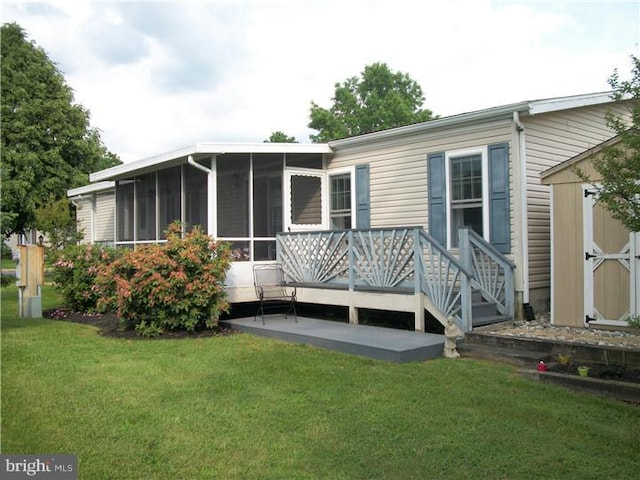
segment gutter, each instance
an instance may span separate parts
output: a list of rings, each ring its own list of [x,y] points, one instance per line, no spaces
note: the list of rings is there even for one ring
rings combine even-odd
[[[208,174],[212,174],[212,170],[198,163],[194,160],[192,155],[188,155],[187,160],[188,164]]]

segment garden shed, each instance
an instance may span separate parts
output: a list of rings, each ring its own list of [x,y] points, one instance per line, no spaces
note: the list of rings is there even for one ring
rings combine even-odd
[[[628,320],[640,313],[640,232],[630,232],[599,203],[595,186],[601,178],[593,167],[593,161],[605,154],[607,148],[619,145],[620,137],[614,137],[541,173],[541,183],[551,186],[551,320],[553,324],[578,327],[594,325],[620,327],[627,326]],[[593,183],[585,183],[578,174],[579,170],[584,172]]]

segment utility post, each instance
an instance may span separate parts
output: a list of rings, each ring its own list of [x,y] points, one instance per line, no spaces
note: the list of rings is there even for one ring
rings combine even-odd
[[[44,247],[41,245],[19,245],[19,261],[16,268],[16,283],[19,288],[19,304],[18,309],[20,318],[42,318],[42,308],[41,287],[44,282]]]

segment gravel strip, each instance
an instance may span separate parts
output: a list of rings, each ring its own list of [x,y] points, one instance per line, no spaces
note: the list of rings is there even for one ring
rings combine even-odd
[[[508,324],[497,325],[493,327],[489,326],[482,329],[482,333],[489,333],[501,336],[548,339],[602,346],[609,346],[633,349],[640,349],[640,330],[606,330],[595,328],[583,328],[554,326],[550,324],[549,315],[540,315],[533,321],[516,322],[512,325]]]

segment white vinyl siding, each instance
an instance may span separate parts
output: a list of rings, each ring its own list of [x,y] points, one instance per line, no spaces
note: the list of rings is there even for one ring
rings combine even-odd
[[[511,141],[511,119],[506,120],[490,122],[453,129],[447,129],[401,136],[391,139],[344,147],[338,149],[334,158],[330,160],[328,167],[329,175],[335,169],[366,163],[370,164],[370,187],[371,227],[420,226],[428,230],[428,214],[427,155],[434,152],[470,149],[481,147],[494,143]]]
[[[115,239],[115,200],[113,192],[96,194],[95,201],[95,242],[109,242],[113,243]]]
[[[82,198],[75,201],[76,208],[77,230],[78,232],[82,232],[83,237],[80,243],[84,244],[88,244],[92,243],[92,213],[93,207],[92,196],[87,196],[89,197]]]
[[[599,105],[536,115],[522,118],[525,129],[527,169],[529,261],[529,280],[531,289],[544,288],[550,286],[550,224],[549,187],[540,183],[540,173],[582,152],[599,144],[615,134],[606,127],[605,114],[607,110],[616,107],[611,105]]]

